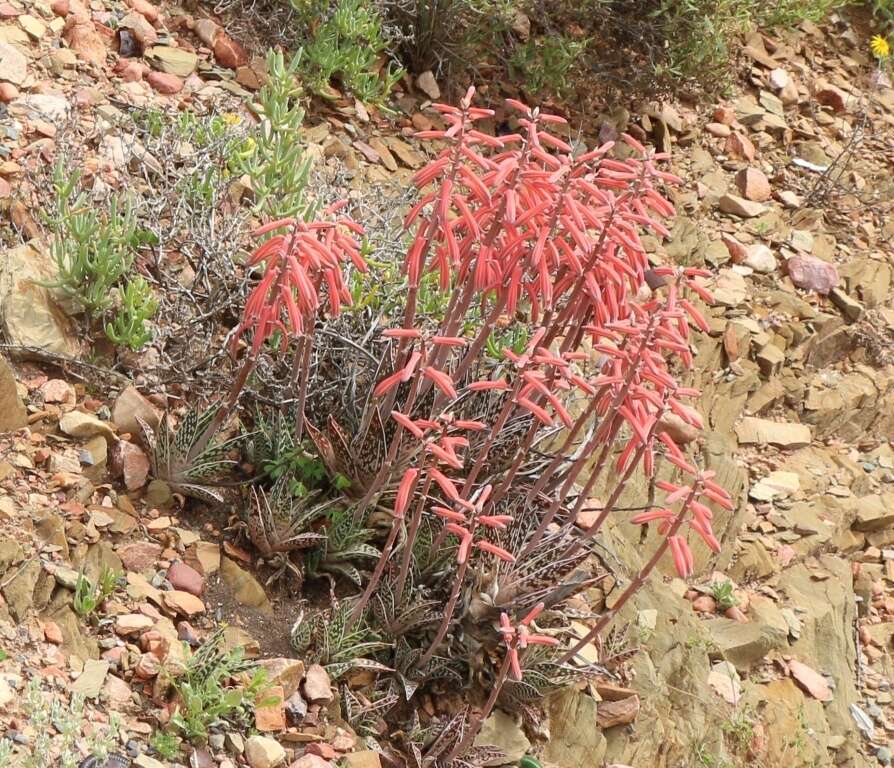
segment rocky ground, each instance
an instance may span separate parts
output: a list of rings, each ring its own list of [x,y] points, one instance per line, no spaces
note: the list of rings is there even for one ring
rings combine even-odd
[[[891,166],[894,155],[894,89],[867,54],[868,31],[856,20],[834,18],[820,28],[807,24],[778,38],[756,35],[743,43],[742,81],[730,98],[711,105],[637,104],[586,120],[603,141],[626,129],[672,153],[672,169],[686,181],[674,195],[679,214],[669,243],[651,242],[654,253],[716,269],[710,334],[699,341],[697,378],[708,429],[698,445],[704,461],[740,499],[739,508],[714,524],[725,545],[719,558],[694,541],[699,576],[684,584],[667,567],[624,613],[615,631],[593,653],[627,658],[627,680],[568,692],[551,703],[544,738],[532,744],[508,715],[494,716],[481,737],[517,759],[530,750],[547,766],[862,766],[891,764],[894,744],[894,447],[894,267]],[[226,621],[225,644],[263,657],[276,695],[255,713],[255,734],[213,734],[208,747],[182,753],[189,765],[324,768],[341,760],[353,768],[377,768],[380,759],[340,720],[335,692],[319,670],[289,657],[284,637],[293,604],[263,587],[250,554],[225,533],[226,513],[196,519],[163,487],[147,481],[148,460],[138,444],[135,414],[154,422],[168,401],[159,374],[137,374],[135,388],[87,361],[75,327],[49,290],[32,282],[53,276],[28,180],[52,156],[57,136],[75,122],[87,138],[81,151],[95,178],[113,189],[140,182],[161,161],[117,127],[128,105],[245,114],[240,105],[263,78],[263,66],[204,12],[130,3],[12,0],[0,3],[0,203],[12,226],[0,232],[0,320],[13,366],[0,360],[0,721],[21,754],[36,749],[43,728],[28,691],[64,703],[76,692],[86,700],[76,752],[118,716],[117,749],[145,768],[171,764],[147,747],[152,735],[170,716],[164,672],[185,663],[185,649]],[[355,193],[376,184],[398,191],[425,158],[408,136],[437,120],[427,106],[438,85],[428,78],[399,97],[396,123],[368,113],[363,105],[346,99],[308,117],[310,150]],[[590,608],[612,603],[643,552],[639,529],[616,520],[603,542],[617,563],[616,578],[590,593]],[[79,569],[95,582],[105,567],[124,574],[123,583],[86,619],[75,596]]]

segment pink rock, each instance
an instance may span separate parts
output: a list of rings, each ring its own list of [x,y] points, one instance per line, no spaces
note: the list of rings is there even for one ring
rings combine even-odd
[[[66,381],[59,379],[50,379],[41,386],[40,390],[46,403],[59,403],[74,402],[75,398],[75,393],[72,387]]]
[[[156,71],[152,71],[147,75],[147,80],[152,87],[159,93],[168,95],[175,94],[181,91],[183,87],[183,81],[178,77],[172,74]]]
[[[217,63],[224,67],[231,69],[235,69],[248,63],[248,55],[243,47],[224,32],[220,32],[214,40],[213,49],[214,56]]]
[[[729,253],[732,263],[742,263],[745,259],[747,255],[747,250],[744,245],[731,235],[725,233],[721,233],[721,238]]]
[[[729,126],[733,125],[736,120],[735,112],[733,108],[728,106],[719,106],[714,109],[713,117],[715,122]]]
[[[138,61],[134,60],[128,60],[120,59],[114,69],[115,73],[125,82],[141,82],[147,69],[145,65]]]
[[[42,626],[45,638],[47,642],[57,645],[63,644],[64,640],[60,627],[55,621],[46,621]]]
[[[156,565],[162,551],[162,547],[154,542],[144,541],[138,541],[121,546],[115,551],[128,571],[141,572]]]
[[[220,26],[210,18],[202,18],[195,21],[193,29],[194,34],[201,40],[203,44],[209,48],[213,48],[216,37],[220,32]]]
[[[68,15],[70,11],[70,4],[69,0],[55,0],[51,5],[52,12],[57,16],[64,17]]]
[[[706,131],[710,134],[716,137],[723,138],[729,137],[731,133],[731,128],[725,124],[717,122],[713,122],[706,125]]]
[[[128,490],[136,490],[144,486],[147,479],[150,466],[148,457],[138,445],[121,440],[115,445],[112,451],[112,468],[123,477],[125,485]]]
[[[158,658],[151,653],[143,653],[134,668],[134,673],[139,679],[147,680],[156,677],[160,671],[160,664]]]
[[[749,139],[740,133],[734,131],[727,139],[725,147],[726,153],[735,158],[753,161],[755,156],[755,147]]]
[[[141,14],[149,21],[154,24],[158,19],[160,13],[158,8],[147,0],[126,0],[126,4],[133,10]]]
[[[107,51],[103,37],[98,33],[93,22],[88,16],[77,14],[68,16],[63,33],[63,37],[69,47],[84,61],[100,66],[104,64]]]
[[[337,755],[337,753],[333,746],[325,742],[312,742],[306,746],[305,753],[319,756],[327,760],[333,760]]]
[[[290,764],[290,768],[331,768],[331,763],[319,756],[311,753],[307,753]]]
[[[788,273],[794,284],[800,288],[817,292],[824,295],[828,294],[839,283],[839,276],[835,265],[806,254],[797,254],[786,261]]]
[[[19,92],[16,86],[10,83],[4,82],[0,82],[0,102],[4,103],[8,103],[18,98]]]
[[[184,591],[200,597],[204,589],[204,579],[197,571],[181,561],[177,561],[171,565],[167,573],[167,579],[175,589]]]
[[[319,703],[328,704],[333,698],[333,694],[331,688],[331,682],[328,674],[324,668],[318,664],[313,664],[307,669],[303,689],[305,699],[311,703]]]
[[[24,12],[16,8],[7,2],[0,2],[0,20],[6,20],[16,18]]]
[[[765,174],[757,168],[749,167],[739,171],[735,178],[736,184],[742,196],[749,200],[760,202],[768,201],[772,195],[772,190]]]

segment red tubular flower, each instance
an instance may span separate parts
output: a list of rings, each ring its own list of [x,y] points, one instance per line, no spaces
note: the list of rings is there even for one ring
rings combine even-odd
[[[405,513],[406,507],[416,483],[419,473],[418,468],[408,468],[405,472],[399,486],[394,508],[394,516],[397,518],[403,518]]]
[[[688,578],[693,574],[694,568],[694,563],[692,554],[687,542],[682,536],[675,535],[668,537],[668,541],[674,562],[675,567],[680,578]]]

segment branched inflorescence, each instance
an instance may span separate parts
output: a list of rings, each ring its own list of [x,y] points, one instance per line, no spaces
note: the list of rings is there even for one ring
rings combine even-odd
[[[661,159],[630,137],[581,153],[551,131],[565,120],[510,100],[518,132],[494,137],[478,127],[494,113],[472,105],[472,88],[458,107],[436,104],[446,128],[416,134],[439,148],[436,158],[414,176],[422,196],[405,218],[411,237],[404,263],[407,296],[400,315],[376,318],[387,327],[363,339],[380,362],[350,439],[336,429],[343,453],[381,437],[374,461],[346,479],[346,521],[386,528],[376,564],[349,608],[339,607],[339,637],[376,636],[377,661],[399,671],[404,695],[461,660],[470,638],[482,649],[494,683],[485,707],[437,764],[448,765],[470,746],[483,718],[501,699],[504,684],[518,696],[536,695],[586,670],[576,653],[604,629],[669,550],[680,577],[692,575],[693,559],[685,532],[691,531],[716,551],[711,505],[733,508],[729,495],[692,461],[664,426],[671,417],[699,429],[702,421],[690,402],[699,394],[677,378],[693,365],[689,328],[709,329],[695,301],[711,302],[703,270],[651,265],[639,233],[670,234],[662,221],[675,211],[659,190],[680,180],[657,167]],[[297,441],[306,417],[314,442],[324,454],[336,450],[311,423],[322,415],[305,413],[309,384],[324,375],[310,367],[318,332],[351,301],[343,278],[346,268],[366,269],[354,237],[362,230],[345,217],[330,221],[315,222],[275,221],[257,231],[265,239],[250,262],[264,271],[248,301],[236,336],[253,336],[241,373],[212,433],[234,406],[257,353],[276,331],[283,346],[293,344]],[[590,546],[637,470],[654,479],[665,500],[631,519],[635,524],[657,523],[663,536],[650,559],[584,638],[572,635],[562,621],[561,604],[594,580],[575,571],[590,555]],[[413,603],[444,608],[426,612],[399,640],[386,636]],[[434,275],[445,298],[440,314],[424,311],[420,299],[426,275]],[[582,527],[576,524],[597,483],[606,500],[599,514]],[[525,343],[494,351],[497,338],[510,326],[524,330]],[[326,656],[343,661],[347,652],[329,639]],[[680,479],[657,480],[658,465],[669,467]],[[537,617],[544,623],[535,633],[528,628]]]

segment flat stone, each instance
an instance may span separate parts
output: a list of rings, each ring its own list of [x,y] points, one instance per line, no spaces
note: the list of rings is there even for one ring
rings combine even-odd
[[[17,430],[28,425],[27,412],[19,396],[13,369],[4,358],[0,356],[0,433]]]
[[[195,71],[198,60],[197,54],[178,48],[160,45],[148,48],[144,55],[146,59],[153,67],[161,72],[183,78],[187,77]]]
[[[744,198],[729,194],[725,194],[719,199],[718,204],[721,211],[728,214],[742,218],[753,218],[761,215],[766,212],[767,208],[761,204]]]
[[[441,93],[437,82],[431,70],[427,70],[416,77],[416,85],[430,100],[436,100],[440,98]]]
[[[862,303],[837,287],[831,290],[829,294],[832,301],[838,308],[849,322],[856,322],[863,314],[864,308]]]
[[[137,541],[120,546],[116,550],[125,568],[129,571],[142,572],[156,565],[162,551],[161,545],[148,541]]]
[[[755,621],[744,623],[724,618],[716,618],[703,623],[726,660],[730,662],[741,672],[746,671],[759,662],[772,650],[787,646],[787,631],[783,632],[776,626],[763,626]]]
[[[59,422],[59,426],[62,432],[73,437],[82,438],[88,438],[100,435],[110,440],[114,440],[116,436],[110,424],[93,415],[74,410],[63,415]]]
[[[799,288],[820,293],[826,295],[838,285],[840,279],[838,271],[835,265],[822,260],[808,254],[799,253],[786,260],[786,269],[793,283]]]
[[[770,444],[785,448],[798,448],[808,446],[811,442],[811,434],[809,426],[796,423],[784,422],[779,422],[753,417],[745,417],[735,427],[736,434],[740,444],[745,445],[763,445]]]
[[[28,59],[19,49],[12,45],[5,43],[0,43],[0,80],[8,82],[20,87],[24,82],[27,76],[28,64]]]
[[[96,698],[102,690],[111,664],[107,661],[102,661],[90,659],[85,662],[83,671],[76,681],[71,686],[71,691],[82,695],[86,698]]]
[[[298,659],[286,658],[263,659],[260,663],[266,673],[268,682],[272,685],[282,686],[284,699],[288,699],[298,690],[305,675],[305,667],[304,662]]]
[[[245,742],[245,756],[251,768],[274,768],[282,764],[286,758],[285,749],[274,739],[263,736],[256,735],[248,738]]]
[[[861,497],[857,502],[857,509],[856,518],[852,527],[856,530],[866,532],[879,530],[894,525],[894,491],[881,495],[877,494]]]
[[[346,768],[381,768],[381,760],[379,754],[372,750],[361,750],[354,752],[350,752],[342,756],[342,762]]]
[[[748,167],[743,169],[736,175],[735,180],[737,186],[742,196],[748,200],[759,202],[764,202],[770,199],[772,195],[772,190],[765,174],[757,168],[752,167]]]
[[[176,613],[190,617],[204,612],[206,608],[202,600],[195,596],[187,592],[179,590],[173,590],[162,592],[162,598],[166,606]]]
[[[115,631],[118,635],[125,636],[135,635],[152,628],[154,621],[150,617],[143,614],[132,613],[130,614],[124,614],[116,617],[114,627]]]
[[[257,608],[265,613],[272,613],[273,609],[261,584],[249,573],[241,568],[230,558],[222,557],[220,570],[222,578],[232,592],[234,597],[240,604]]]
[[[170,566],[167,573],[167,579],[175,589],[184,591],[196,596],[200,597],[204,590],[204,578],[194,569],[185,563],[178,561]]]
[[[504,757],[488,762],[483,765],[503,765],[518,762],[529,750],[531,745],[523,730],[519,721],[513,716],[499,709],[495,709],[484,723],[475,739],[475,744],[481,746],[489,745],[496,747],[504,753]]]

